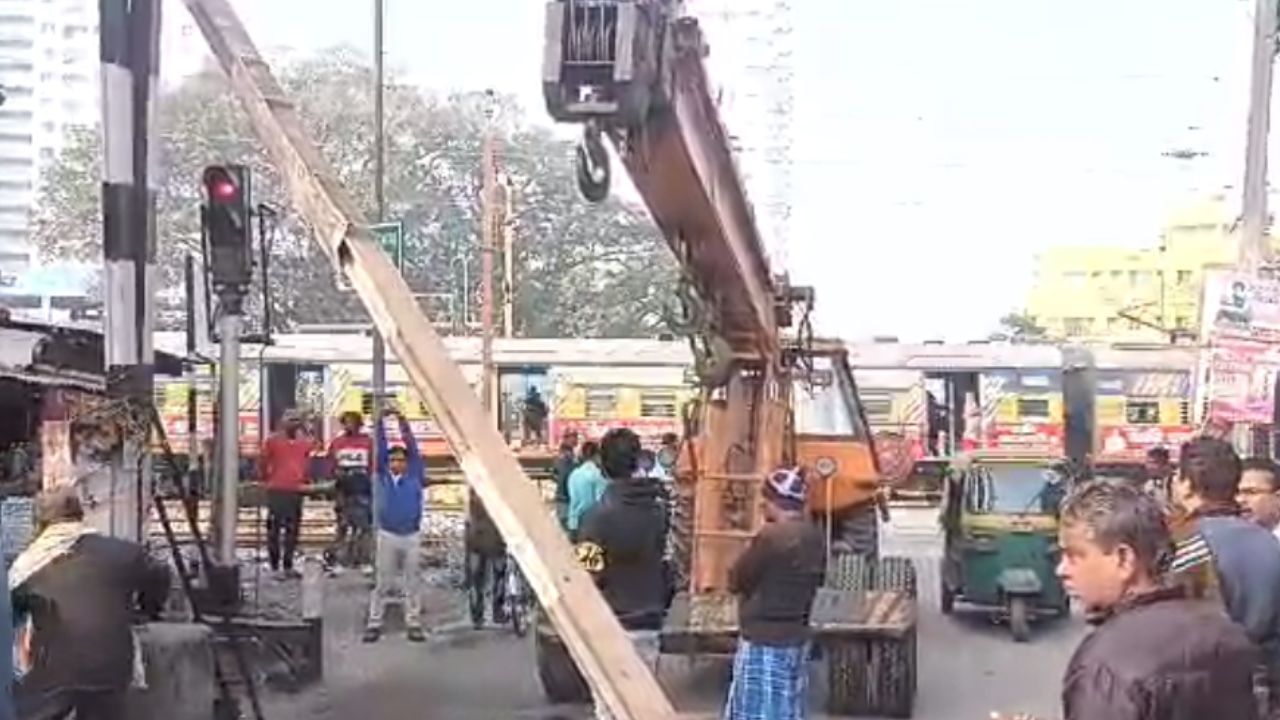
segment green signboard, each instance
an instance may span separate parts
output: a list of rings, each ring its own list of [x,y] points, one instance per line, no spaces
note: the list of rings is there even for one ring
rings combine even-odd
[[[403,270],[404,258],[404,227],[402,221],[394,221],[370,226],[370,231],[381,248],[398,270]]]

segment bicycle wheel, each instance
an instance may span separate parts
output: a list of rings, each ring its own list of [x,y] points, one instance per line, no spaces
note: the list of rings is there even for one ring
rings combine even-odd
[[[518,637],[524,637],[528,629],[528,621],[527,614],[529,606],[529,601],[526,587],[519,569],[512,563],[508,570],[508,589],[507,594],[508,612],[513,631]]]

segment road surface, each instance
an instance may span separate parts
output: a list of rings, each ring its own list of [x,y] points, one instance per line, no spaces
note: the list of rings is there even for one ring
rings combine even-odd
[[[375,646],[359,643],[358,632],[363,612],[353,592],[330,592],[326,605],[329,634],[326,658],[326,685],[298,696],[273,698],[268,704],[268,718],[310,720],[482,720],[509,718],[533,720],[576,720],[590,716],[579,708],[551,708],[544,703],[535,674],[531,642],[500,630],[474,632],[462,622],[462,597],[439,585],[428,592],[427,603],[437,608],[433,618],[438,630],[425,645],[409,644],[400,634],[390,634]],[[1014,644],[1007,630],[978,615],[943,617],[938,610],[937,558],[941,552],[932,510],[901,509],[883,535],[885,553],[913,556],[920,572],[921,618],[919,640],[920,672],[916,720],[985,720],[993,710],[1030,712],[1044,718],[1058,717],[1058,683],[1064,666],[1084,630],[1079,619],[1037,627],[1032,643]],[[727,670],[723,663],[707,661],[690,668],[680,657],[664,659],[660,677],[681,711],[713,718],[723,694]],[[815,701],[821,691],[821,667],[815,667]]]

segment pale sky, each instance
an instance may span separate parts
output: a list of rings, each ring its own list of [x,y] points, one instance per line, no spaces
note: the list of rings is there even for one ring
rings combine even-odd
[[[1240,184],[1247,100],[1251,1],[1240,0],[792,0],[793,100],[792,220],[782,249],[769,239],[796,281],[817,286],[819,332],[852,338],[876,335],[963,340],[986,335],[1001,314],[1021,306],[1036,252],[1055,243],[1142,244],[1154,242],[1169,211],[1203,194]],[[533,121],[547,122],[540,97],[543,0],[471,0],[461,3],[386,0],[388,65],[424,87],[439,89],[494,89],[519,95]],[[370,50],[373,0],[235,0],[252,35],[270,58],[344,43]],[[732,90],[750,83],[749,72],[732,64],[751,53],[740,19],[708,17],[714,80]],[[199,33],[184,37],[185,9],[173,1],[166,6],[166,80],[190,71],[201,62]],[[734,103],[724,118],[731,131],[759,142],[764,120],[750,103]],[[1207,158],[1179,162],[1161,154],[1182,147],[1210,153]],[[747,188],[758,205],[764,182],[753,177]],[[723,51],[716,63],[717,31]]]

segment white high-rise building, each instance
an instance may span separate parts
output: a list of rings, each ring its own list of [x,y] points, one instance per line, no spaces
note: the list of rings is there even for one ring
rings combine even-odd
[[[29,236],[30,216],[42,171],[63,147],[67,127],[95,125],[99,117],[97,0],[0,0],[0,87],[7,98],[0,110],[0,273],[11,276],[28,268],[33,253]]]
[[[792,119],[794,113],[792,87],[792,0],[687,0],[686,7],[698,18],[711,51],[707,63],[719,102],[721,114],[729,131],[761,235],[777,271],[786,270],[791,205]]]

